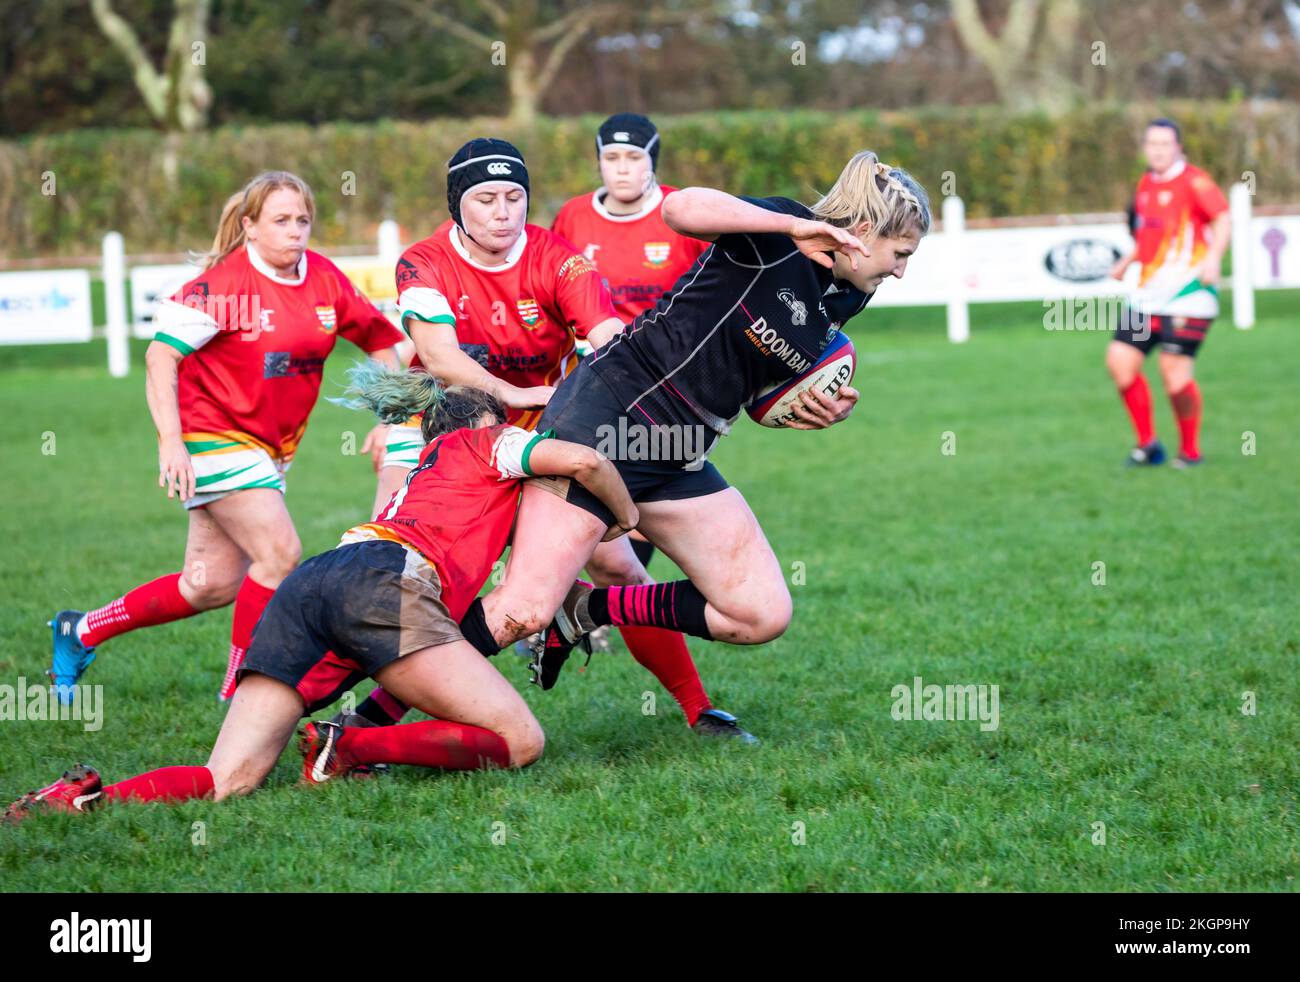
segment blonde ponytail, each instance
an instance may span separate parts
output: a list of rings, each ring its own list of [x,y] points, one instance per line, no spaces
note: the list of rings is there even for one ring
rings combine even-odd
[[[818,219],[841,228],[853,228],[866,222],[870,227],[867,234],[871,238],[896,238],[911,232],[923,236],[929,232],[931,225],[931,213],[928,197],[923,187],[906,171],[881,162],[873,151],[861,151],[850,159],[832,187],[811,209]]]

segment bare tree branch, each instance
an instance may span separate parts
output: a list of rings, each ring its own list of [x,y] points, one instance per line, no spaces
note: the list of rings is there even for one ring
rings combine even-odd
[[[133,78],[146,106],[154,118],[161,121],[165,117],[166,105],[165,81],[150,61],[135,32],[127,22],[112,9],[110,0],[91,0],[91,10],[102,32],[126,58],[133,74]]]
[[[495,39],[464,24],[416,0],[399,0],[400,4],[407,12],[433,26],[452,34],[473,45],[491,51]]]

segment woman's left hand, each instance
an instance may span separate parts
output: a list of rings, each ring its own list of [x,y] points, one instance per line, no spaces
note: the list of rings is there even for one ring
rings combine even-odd
[[[386,446],[389,428],[387,424],[379,423],[370,430],[362,444],[361,453],[370,455],[373,470],[377,473],[380,469],[386,450]]]
[[[839,390],[834,400],[815,388],[801,393],[799,402],[793,404],[792,410],[797,418],[786,424],[788,428],[806,430],[823,429],[842,421],[850,415],[860,396],[859,391],[845,384]]]

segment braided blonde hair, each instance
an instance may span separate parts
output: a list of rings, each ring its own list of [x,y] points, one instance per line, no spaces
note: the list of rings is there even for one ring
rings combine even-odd
[[[869,224],[869,238],[896,238],[911,232],[923,237],[930,231],[931,213],[928,197],[923,187],[906,171],[881,162],[873,151],[861,151],[851,158],[832,187],[811,208],[818,219],[841,228],[853,228],[864,223]]]

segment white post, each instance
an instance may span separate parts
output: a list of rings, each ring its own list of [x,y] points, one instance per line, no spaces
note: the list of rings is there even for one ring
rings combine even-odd
[[[949,277],[947,312],[947,331],[950,342],[963,343],[969,339],[969,310],[967,300],[967,258],[964,237],[964,203],[958,196],[949,196],[944,199],[942,206],[942,218]]]
[[[1229,197],[1230,203],[1232,238],[1232,263],[1233,315],[1235,326],[1240,329],[1253,328],[1255,321],[1255,303],[1253,281],[1253,256],[1254,244],[1251,233],[1252,213],[1250,188],[1244,183],[1237,183],[1231,187]]]
[[[382,260],[395,265],[400,256],[402,251],[399,226],[395,220],[388,219],[381,222],[378,231],[378,254]]]
[[[125,288],[126,271],[123,236],[117,232],[109,232],[102,240],[102,278],[104,285],[107,323],[106,330],[110,376],[118,378],[125,377],[129,370],[129,351]]]

